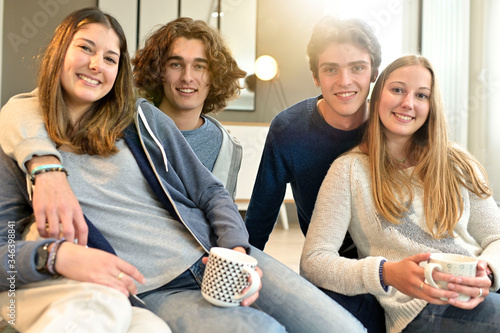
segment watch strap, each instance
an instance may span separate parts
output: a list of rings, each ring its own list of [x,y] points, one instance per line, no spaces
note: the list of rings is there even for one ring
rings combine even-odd
[[[487,275],[490,280],[491,280],[491,283],[493,286],[494,282],[494,277],[493,273],[491,273]]]
[[[48,242],[42,245],[41,245],[37,248],[36,255],[35,259],[36,269],[39,273],[46,274],[51,274],[48,269],[47,266],[47,262],[49,254],[49,247],[52,243],[53,242]]]

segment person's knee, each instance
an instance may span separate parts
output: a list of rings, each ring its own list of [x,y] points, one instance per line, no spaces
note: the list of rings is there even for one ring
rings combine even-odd
[[[66,317],[65,329],[71,328],[74,331],[81,331],[110,332],[126,332],[130,325],[132,317],[132,307],[127,297],[122,293],[114,289],[101,285],[90,283],[80,283],[76,291],[56,302],[51,305],[52,311],[59,313],[60,317]]]
[[[240,325],[248,329],[247,332],[262,332],[262,328],[266,327],[266,332],[286,332],[285,327],[274,318],[267,314],[259,310],[250,312],[248,316],[246,321],[242,322]]]
[[[271,333],[279,333],[286,332],[285,328],[274,318],[259,310],[251,307],[239,307],[219,308],[208,303],[200,305],[195,311],[189,312],[179,313],[166,321],[174,332],[196,332],[206,330],[206,327],[210,327],[213,332],[224,333],[236,332],[243,333],[260,333],[264,331]]]
[[[165,321],[150,311],[149,310],[137,307],[132,307],[132,318],[130,327],[127,333],[145,333],[143,332],[151,333],[170,333],[172,332],[168,325],[165,322]]]

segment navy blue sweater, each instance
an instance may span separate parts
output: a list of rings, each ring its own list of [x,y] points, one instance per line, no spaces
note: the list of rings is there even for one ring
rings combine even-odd
[[[250,243],[259,249],[263,249],[276,222],[286,189],[286,184],[290,182],[297,209],[298,217],[302,233],[306,234],[310,221],[319,189],[326,174],[331,164],[338,156],[359,144],[366,125],[350,131],[345,131],[334,128],[327,123],[321,115],[317,107],[317,102],[322,96],[304,100],[279,113],[271,123],[248,210],[245,221],[250,237]]]

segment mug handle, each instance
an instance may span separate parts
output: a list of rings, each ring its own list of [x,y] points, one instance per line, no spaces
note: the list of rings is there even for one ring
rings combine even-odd
[[[425,268],[424,275],[425,273],[425,278],[430,285],[435,288],[441,289],[435,282],[432,276],[434,269],[442,270],[442,266],[440,264],[434,263],[429,263]]]
[[[436,284],[432,276],[434,269],[438,269],[440,271],[442,270],[442,266],[440,264],[434,263],[429,263],[425,268],[424,272],[426,281],[428,284],[435,288],[442,289],[439,285]],[[446,298],[440,297],[440,299],[444,301],[448,301],[448,299]]]
[[[260,277],[256,271],[254,269],[246,267],[243,267],[242,270],[244,272],[250,274],[251,282],[251,283],[248,290],[244,293],[237,295],[236,295],[232,298],[235,300],[241,300],[245,299],[249,297],[259,290],[260,284]]]

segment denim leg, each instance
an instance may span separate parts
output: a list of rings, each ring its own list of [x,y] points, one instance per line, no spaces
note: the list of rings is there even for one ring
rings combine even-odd
[[[173,333],[180,332],[184,333],[195,332],[241,333],[248,332],[256,333],[267,332],[285,332],[284,328],[274,319],[263,312],[253,308],[245,307],[221,308],[208,303],[202,296],[200,286],[189,269],[166,285],[153,291],[139,295],[146,303],[149,309],[166,321]]]
[[[440,305],[428,304],[421,312],[402,332],[418,332],[427,333],[438,332],[443,333],[454,332],[475,333],[473,332],[484,333],[496,333],[500,332],[500,294],[494,293],[490,293],[485,300],[472,310],[465,310],[449,305]]]
[[[348,296],[320,288],[322,291],[346,309],[366,327],[369,333],[386,333],[385,320],[385,314],[384,310],[375,297],[370,294],[363,294],[352,296]]]
[[[302,277],[278,261],[252,246],[250,255],[258,260],[258,266],[263,270],[262,287],[259,298],[253,305],[272,316],[285,326],[288,332],[305,333],[309,332],[313,333],[324,332],[332,333],[337,332],[366,332],[365,328],[346,310],[327,296],[317,288]]]

